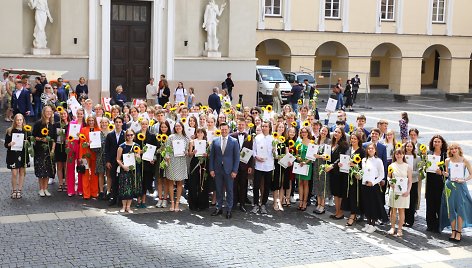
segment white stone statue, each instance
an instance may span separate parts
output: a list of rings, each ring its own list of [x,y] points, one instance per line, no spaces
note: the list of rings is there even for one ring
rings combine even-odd
[[[35,24],[33,36],[34,36],[33,44],[34,48],[41,49],[47,49],[47,39],[45,29],[46,24],[48,18],[51,24],[53,20],[50,13],[47,0],[28,0],[28,5],[31,9],[35,10]]]
[[[222,4],[220,9],[214,0],[210,0],[206,7],[204,15],[204,21],[202,27],[206,30],[207,34],[207,41],[205,44],[205,50],[212,52],[218,52],[219,44],[217,36],[217,27],[219,20],[216,18],[220,17],[227,3]]]

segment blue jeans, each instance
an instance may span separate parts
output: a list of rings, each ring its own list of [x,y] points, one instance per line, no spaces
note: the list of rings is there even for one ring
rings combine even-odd
[[[338,93],[336,96],[337,98],[337,102],[338,100],[336,107],[337,110],[342,109],[343,105],[343,95],[342,93]]]
[[[294,112],[297,114],[298,112],[298,103],[296,102],[294,103],[290,103]]]
[[[41,114],[43,106],[40,98],[36,99],[35,97],[33,108],[34,118],[39,119],[41,118]]]

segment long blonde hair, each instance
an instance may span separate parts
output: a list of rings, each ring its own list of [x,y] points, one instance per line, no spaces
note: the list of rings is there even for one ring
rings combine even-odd
[[[41,118],[41,122],[44,124],[53,124],[54,122],[54,113],[49,119],[49,123],[48,120],[46,117],[45,112],[47,108],[51,109],[52,113],[53,112],[53,108],[51,106],[47,105],[42,109]]]
[[[14,117],[13,119],[12,126],[7,129],[6,131],[8,135],[11,135],[13,129],[15,129],[19,126],[16,125],[16,121],[17,117],[21,117],[23,120],[23,125],[22,123],[21,128],[22,130],[25,125],[25,120],[24,116],[20,113],[17,113]]]

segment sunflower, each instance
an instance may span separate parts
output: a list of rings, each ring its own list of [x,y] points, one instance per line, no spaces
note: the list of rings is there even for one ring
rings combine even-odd
[[[325,153],[324,158],[326,161],[330,160],[330,155],[326,154]]]
[[[135,146],[134,145],[133,150],[135,153],[139,153],[140,151],[140,150],[139,146]]]
[[[144,118],[143,117],[139,117],[138,120],[139,123],[141,123]]]
[[[62,106],[58,106],[57,108],[56,106],[56,111],[60,113],[64,111],[64,108]]]
[[[395,146],[396,149],[400,149],[402,147],[402,143],[401,142],[397,142]]]
[[[302,99],[299,99],[298,101],[298,105],[302,105],[303,103]]]
[[[272,135],[274,139],[278,139],[279,135],[278,132],[273,132]]]
[[[47,128],[43,128],[41,131],[41,134],[45,136],[47,136],[49,134],[49,130]]]
[[[225,115],[226,114],[230,114],[231,113],[231,109],[228,108],[224,110]]]
[[[168,102],[164,104],[163,108],[166,109],[169,103]]]
[[[82,140],[86,140],[86,136],[85,135],[81,133],[80,135],[79,133],[79,139]]]
[[[261,110],[264,111],[267,109],[265,107],[261,107]]]
[[[217,130],[216,129],[214,133],[215,135],[215,136],[219,137],[221,135],[221,131],[222,130],[218,129]]]
[[[176,111],[177,108],[176,107],[172,107],[171,109],[170,107],[170,111]]]
[[[319,95],[319,93],[320,93],[318,89],[315,89],[314,93],[317,95]]]
[[[26,125],[23,127],[24,131],[29,132],[33,129],[32,128],[30,125]]]
[[[168,138],[169,137],[165,134],[162,134],[161,136],[162,142],[166,142]]]
[[[108,127],[107,127],[109,131],[113,131],[115,127],[114,125],[110,123],[109,125],[108,123]]]
[[[208,110],[208,106],[201,106],[202,111],[204,111]]]
[[[388,173],[393,173],[394,171],[393,167],[389,166],[388,169]]]
[[[223,96],[221,94],[220,96],[220,100],[223,100]]]
[[[289,148],[293,148],[295,144],[296,143],[292,140],[289,140],[288,144],[289,146]]]
[[[315,144],[315,140],[310,140],[310,144]]]
[[[279,142],[284,143],[286,139],[285,138],[284,136],[279,136],[278,140],[279,138]]]
[[[149,123],[150,128],[151,127],[155,124],[155,120],[153,119],[151,119]]]
[[[437,166],[440,167],[444,166],[444,161],[441,161],[437,163]]]
[[[291,125],[294,127],[297,127],[297,122],[296,121],[292,121]]]
[[[182,118],[181,119],[181,123],[185,124],[187,121],[188,120],[184,117]]]
[[[354,127],[353,124],[349,124],[349,132],[353,133],[352,132],[354,131]]]
[[[421,144],[419,148],[421,152],[422,150],[422,152],[425,151],[426,151],[426,145],[425,144]]]
[[[252,135],[248,135],[247,137],[247,141],[250,142],[252,139]]]
[[[272,112],[273,108],[271,105],[267,105],[266,108],[266,109],[269,113]]]
[[[75,141],[74,140],[74,137],[71,135],[68,136],[68,141],[71,142]]]
[[[249,128],[253,128],[254,126],[254,124],[253,123],[249,123],[248,126]]]
[[[138,133],[137,135],[137,139],[141,141],[144,141],[146,137],[145,134],[141,133]]]
[[[361,161],[362,160],[359,154],[355,154],[353,158],[354,163],[359,164]]]
[[[180,106],[185,106],[185,102],[182,101],[177,104]]]
[[[241,108],[241,104],[238,103],[236,106],[237,109],[239,110]]]
[[[299,151],[302,145],[300,142],[296,147],[296,151]]]
[[[109,112],[105,112],[105,117],[106,117],[110,119],[111,119],[111,113]]]
[[[231,106],[231,104],[232,103],[228,102],[223,103],[226,105],[224,106]]]
[[[311,123],[307,120],[305,120],[302,125],[305,127],[308,127],[310,124]]]

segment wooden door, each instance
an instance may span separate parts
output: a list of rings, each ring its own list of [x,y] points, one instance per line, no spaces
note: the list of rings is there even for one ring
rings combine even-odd
[[[118,85],[122,85],[125,93],[129,99],[134,98],[140,98],[145,99],[145,88],[148,83],[150,76],[150,35],[151,31],[150,26],[151,6],[151,2],[128,2],[112,1],[111,30],[110,36],[111,40],[110,57],[110,90],[111,94],[115,94],[115,89]]]

